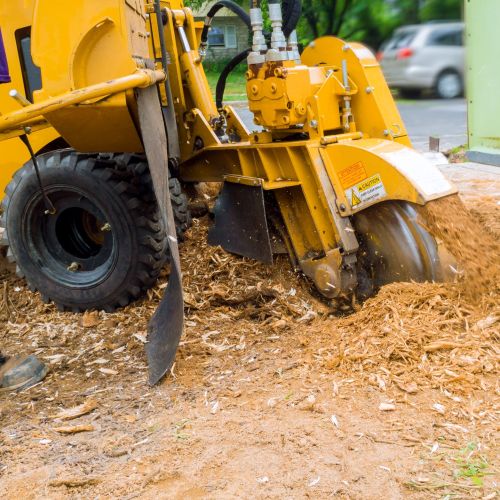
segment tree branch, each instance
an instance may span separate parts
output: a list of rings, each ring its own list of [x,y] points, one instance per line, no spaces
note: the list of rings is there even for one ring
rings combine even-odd
[[[327,23],[326,27],[324,35],[325,34],[329,35],[331,34],[335,34],[334,29],[334,25],[336,14],[338,4],[338,0],[333,0],[332,5],[330,8],[325,7],[327,6],[322,6],[327,13],[328,13],[327,18]]]
[[[352,0],[344,0],[343,8],[337,17],[337,18],[334,29],[334,34],[337,35],[339,34],[340,30],[345,19],[347,13],[352,4]]]

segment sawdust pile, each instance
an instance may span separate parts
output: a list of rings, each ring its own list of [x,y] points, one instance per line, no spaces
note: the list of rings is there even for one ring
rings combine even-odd
[[[213,311],[220,309],[237,311],[236,317],[264,321],[268,323],[284,317],[300,318],[307,314],[312,314],[313,304],[315,308],[325,312],[329,309],[320,301],[311,295],[310,284],[293,272],[288,258],[281,256],[275,259],[275,263],[271,266],[229,254],[219,247],[213,247],[207,244],[207,235],[209,224],[207,218],[195,220],[194,226],[186,235],[186,240],[181,249],[181,259],[183,263],[183,280],[186,308],[188,315],[201,311]]]
[[[470,212],[474,218],[478,221],[485,230],[490,233],[496,238],[500,237],[500,203],[493,196],[481,196],[475,201],[474,205],[470,210]]]
[[[461,292],[460,287],[454,284],[437,284],[393,283],[382,288],[378,294],[364,303],[360,311],[345,318],[336,319],[335,330],[330,330],[330,346],[324,345],[329,354],[322,354],[323,364],[326,368],[363,376],[384,386],[391,382],[410,393],[422,387],[446,388],[462,392],[471,389],[477,389],[484,376],[498,374],[498,353],[500,310],[499,293],[484,294],[479,304],[471,305]],[[322,323],[322,331],[332,327],[331,323]]]
[[[460,264],[463,275],[461,280],[464,290],[470,298],[478,300],[484,292],[498,286],[500,277],[500,242],[494,235],[492,230],[484,226],[478,219],[474,218],[457,195],[452,195],[432,202],[420,209],[420,214],[433,235],[443,241],[446,248],[450,251]]]
[[[217,377],[221,366],[230,371],[236,366],[254,362],[256,353],[280,346],[278,358],[299,361],[310,369],[356,376],[361,384],[393,385],[411,393],[417,387],[445,388],[454,392],[476,389],[489,377],[498,373],[498,348],[500,312],[499,289],[483,274],[489,285],[472,302],[460,283],[434,284],[396,283],[383,287],[377,294],[346,316],[314,296],[311,283],[291,269],[288,259],[280,257],[272,267],[228,254],[221,249],[208,246],[205,240],[209,222],[207,217],[195,221],[181,249],[186,307],[186,329],[177,358],[177,369],[187,374],[197,387],[211,369]],[[166,276],[150,291],[145,299],[113,314],[82,315],[56,312],[54,306],[41,303],[39,296],[27,291],[23,281],[10,274],[3,274],[3,292],[0,301],[0,342],[7,352],[23,351],[39,355],[53,367],[53,381],[60,395],[54,404],[63,402],[69,386],[77,380],[85,380],[87,385],[95,384],[95,376],[108,380],[123,379],[125,373],[135,381],[138,373],[146,374],[144,350],[147,323],[163,293]],[[457,226],[448,222],[442,231],[443,237],[456,238],[461,251],[467,233],[477,239],[477,233],[469,225]],[[493,241],[484,246],[478,264],[491,262],[493,258],[486,250],[495,251]],[[438,211],[432,224],[443,228],[445,216]],[[265,373],[266,365],[258,367]],[[460,212],[451,200],[455,212]]]

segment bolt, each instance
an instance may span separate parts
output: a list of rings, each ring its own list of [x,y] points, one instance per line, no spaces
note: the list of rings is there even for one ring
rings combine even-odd
[[[351,48],[349,44],[345,44],[342,49],[345,53],[346,52]]]
[[[111,226],[107,221],[100,229],[101,232],[110,232],[111,230]]]
[[[68,271],[73,272],[77,272],[81,269],[81,265],[80,264],[76,262],[72,262],[67,268]]]
[[[312,128],[316,129],[318,126],[318,121],[313,119],[314,120],[311,120],[309,124],[311,128]]]
[[[296,106],[295,109],[298,114],[301,115],[305,114],[306,111],[304,106],[301,104],[300,104]]]
[[[365,90],[367,94],[370,94],[374,92],[374,87],[368,86]]]
[[[276,93],[277,92],[277,88],[276,84],[272,84],[270,90],[271,88],[271,92],[273,93]]]
[[[258,87],[257,85],[253,85],[251,88],[251,91],[255,96],[258,92]]]
[[[346,207],[345,204],[341,203],[339,209],[340,207],[340,211],[342,212],[345,212],[346,211]]]

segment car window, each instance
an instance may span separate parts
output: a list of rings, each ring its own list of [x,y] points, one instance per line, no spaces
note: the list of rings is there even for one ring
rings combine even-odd
[[[407,30],[396,32],[393,36],[381,49],[385,51],[390,50],[394,50],[402,48],[407,47],[412,43],[417,33],[416,29],[411,30]]]
[[[427,41],[428,46],[463,46],[463,29],[447,30],[441,30],[431,33]]]

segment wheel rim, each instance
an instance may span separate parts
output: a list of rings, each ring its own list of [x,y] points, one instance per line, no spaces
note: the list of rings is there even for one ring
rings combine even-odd
[[[106,211],[92,196],[72,187],[50,187],[47,192],[56,210],[55,215],[47,215],[40,195],[35,196],[28,205],[23,216],[24,241],[33,252],[35,261],[43,273],[51,280],[72,288],[89,288],[97,286],[108,278],[116,265],[118,253],[110,226],[107,222]]]
[[[360,249],[358,253],[358,263],[360,274],[365,280],[369,280],[370,289],[374,290],[388,283],[400,281],[447,281],[449,277],[449,265],[452,260],[446,251],[425,228],[424,223],[419,217],[415,208],[412,204],[405,202],[385,202],[371,207],[356,215],[353,220],[360,244]]]
[[[459,96],[461,92],[461,81],[459,75],[452,73],[448,73],[440,77],[438,83],[438,91],[439,95],[445,98],[454,98]]]

